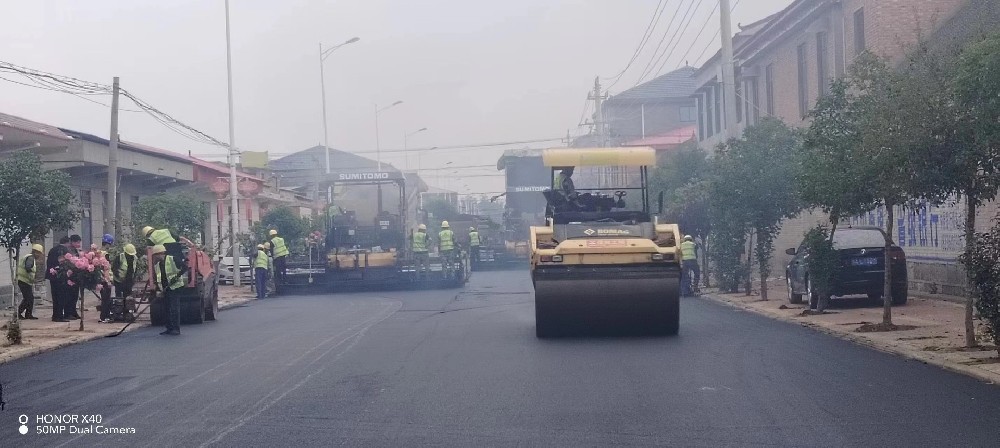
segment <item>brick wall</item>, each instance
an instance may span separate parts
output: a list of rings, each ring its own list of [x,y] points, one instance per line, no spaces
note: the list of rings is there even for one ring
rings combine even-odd
[[[631,103],[626,102],[622,105],[608,104],[605,108],[605,115],[609,123],[611,136],[625,140],[634,140],[642,137],[642,119],[645,115],[645,136],[657,135],[697,123],[695,122],[681,122],[681,107],[695,107],[695,102],[693,98],[681,99],[646,103],[643,111],[639,102]]]

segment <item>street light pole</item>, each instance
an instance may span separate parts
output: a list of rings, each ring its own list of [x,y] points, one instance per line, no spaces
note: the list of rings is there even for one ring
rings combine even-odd
[[[236,273],[233,277],[233,285],[238,288],[241,283],[241,277],[239,273],[240,259],[236,235],[239,229],[239,217],[237,191],[236,155],[234,117],[232,75],[229,0],[225,0],[226,24],[227,71],[228,89],[229,140],[229,154],[230,184],[231,210],[230,214],[231,220],[231,228],[230,237],[232,245],[231,255],[233,260],[233,264]]]
[[[417,130],[409,133],[404,133],[404,144],[403,148],[404,158],[404,167],[406,171],[409,171],[408,160],[408,138],[413,135],[428,130],[427,126]]]
[[[321,84],[321,94],[324,142],[325,170],[325,174],[330,174],[331,170],[330,155],[330,149],[328,139],[328,127],[326,101],[325,86],[324,61],[331,53],[342,46],[359,41],[359,37],[354,37],[346,41],[324,50],[322,43],[319,43],[319,60]],[[327,201],[328,204],[332,202],[332,186],[328,186]]]
[[[379,117],[380,113],[388,109],[403,103],[400,99],[387,106],[380,109],[376,103],[375,106],[375,125],[376,147],[377,167],[379,172],[383,171],[382,170],[380,152]]]

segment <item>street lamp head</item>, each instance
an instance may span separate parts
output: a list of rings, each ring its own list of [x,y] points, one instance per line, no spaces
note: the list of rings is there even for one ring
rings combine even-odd
[[[395,106],[403,103],[403,101],[402,100],[398,100],[391,104],[393,105],[390,106]]]
[[[354,43],[360,40],[360,38],[358,37],[352,37],[352,38],[348,40],[343,44],[349,44]]]
[[[420,132],[425,131],[429,128],[426,127],[424,127],[419,129],[415,132]]]

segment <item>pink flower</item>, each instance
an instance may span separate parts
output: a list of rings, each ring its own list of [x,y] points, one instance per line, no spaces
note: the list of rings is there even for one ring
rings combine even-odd
[[[88,268],[86,268],[88,272],[93,272],[94,270],[94,266],[92,265],[88,266],[86,267]]]
[[[73,272],[71,269],[69,271],[68,269],[66,275],[68,276],[72,276]]]
[[[98,248],[96,244],[91,244],[91,250],[97,250]]]
[[[88,260],[93,260],[95,254],[93,252],[89,252],[85,255]]]
[[[69,286],[73,286],[76,284],[71,280],[67,280],[67,285]]]
[[[55,268],[51,268],[50,270],[49,268],[49,273],[56,276],[57,272]]]
[[[101,291],[103,290],[104,286],[103,284],[98,284],[96,287],[96,291],[100,292]]]

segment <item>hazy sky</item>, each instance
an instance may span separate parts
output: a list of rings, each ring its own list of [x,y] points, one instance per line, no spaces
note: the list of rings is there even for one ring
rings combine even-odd
[[[426,126],[429,130],[409,138],[411,148],[550,138],[585,132],[576,125],[595,76],[610,77],[624,68],[642,36],[659,0],[231,0],[236,137],[237,148],[288,154],[323,142],[317,44],[334,45],[357,35],[361,41],[340,48],[325,62],[330,140],[331,147],[358,152],[375,150],[374,104],[404,103],[381,113],[381,147],[386,150],[403,148],[403,134]],[[161,110],[221,140],[228,140],[224,0],[0,0],[0,60],[85,80],[110,84],[113,76],[120,76],[123,87]],[[21,86],[0,79],[0,111],[106,137],[109,131],[109,109],[68,95]],[[678,16],[668,33],[664,48],[676,30],[681,29],[662,71],[666,72],[684,64],[683,53],[693,47],[688,59],[692,64],[719,28],[717,13],[710,19],[716,0],[665,0],[665,11],[648,45],[611,93],[633,87],[675,12],[692,10],[690,24],[684,29]],[[186,140],[142,113],[122,112],[120,132],[124,139],[219,160],[226,150]],[[494,164],[503,148],[434,151],[421,152],[421,168]],[[502,181],[495,169],[468,169],[458,174],[441,170],[441,186],[468,192],[501,191]],[[751,22],[784,8],[792,0],[735,0],[734,24]],[[407,163],[399,153],[384,153],[382,159],[401,168]],[[410,153],[409,168],[417,168],[417,153]],[[435,170],[424,174],[432,184],[438,183]],[[717,37],[704,58],[718,50]],[[6,78],[21,81],[16,75],[2,74]],[[127,100],[121,107],[135,109]]]

